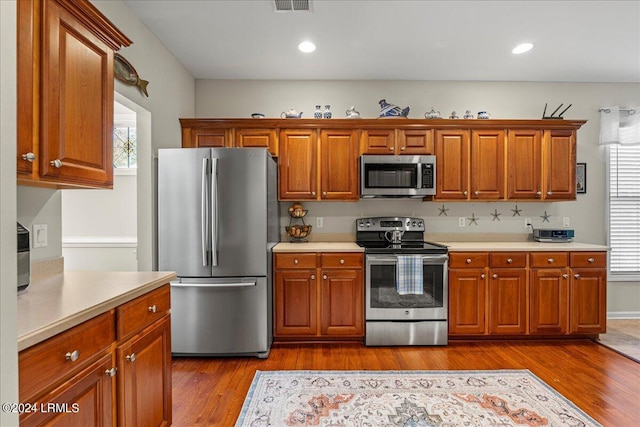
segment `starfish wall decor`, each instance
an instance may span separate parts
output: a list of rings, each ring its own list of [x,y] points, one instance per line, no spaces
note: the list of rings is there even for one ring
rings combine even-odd
[[[490,213],[493,218],[492,221],[493,223],[496,220],[500,221],[499,215],[500,217],[501,213],[498,213],[497,209],[494,209],[494,212]]]
[[[478,225],[477,220],[480,218],[475,217],[475,213],[472,213],[472,216],[466,219],[470,220],[469,221],[469,225],[474,224],[477,226]]]
[[[545,210],[543,215],[539,216],[542,218],[542,222],[550,222],[549,219],[551,216],[552,215],[548,214],[546,210]]]
[[[441,215],[448,216],[447,213],[449,210],[447,207],[446,209],[444,203],[441,208],[438,208],[439,212],[438,216],[443,216]]]
[[[522,209],[519,209],[517,203],[515,206],[515,209],[511,209],[511,212],[512,210],[514,218],[517,214],[517,216],[521,216],[520,214],[522,211]]]

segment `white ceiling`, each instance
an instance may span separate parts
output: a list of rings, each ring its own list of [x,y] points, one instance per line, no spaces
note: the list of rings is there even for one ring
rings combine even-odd
[[[196,79],[301,79],[527,81],[590,82],[640,82],[640,1],[542,1],[485,1],[371,0],[312,0],[312,12],[275,12],[273,2],[268,0],[217,0],[213,1],[123,0],[126,4]],[[536,45],[529,53],[517,56],[511,53],[512,48],[526,40]],[[313,54],[302,54],[296,46],[305,39],[313,40],[318,48]]]

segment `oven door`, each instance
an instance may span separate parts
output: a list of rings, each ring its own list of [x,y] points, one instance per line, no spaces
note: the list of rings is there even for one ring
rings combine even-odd
[[[423,293],[419,295],[402,295],[397,292],[397,286],[396,271],[398,260],[395,254],[377,254],[373,255],[366,255],[366,283],[365,287],[366,301],[366,307],[365,314],[366,320],[446,320],[448,308],[448,277],[447,273],[448,263],[448,256],[444,254],[426,254],[422,256],[423,266]]]

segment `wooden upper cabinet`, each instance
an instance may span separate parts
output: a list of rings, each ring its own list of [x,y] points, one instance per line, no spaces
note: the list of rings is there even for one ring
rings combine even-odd
[[[510,130],[508,133],[507,156],[508,174],[507,183],[508,187],[507,192],[507,198],[512,199],[534,200],[542,198],[542,142],[541,131],[537,130]]]
[[[575,200],[576,196],[575,190],[576,184],[576,132],[571,130],[546,130],[543,135],[543,170],[544,184],[543,195],[545,200]]]
[[[251,128],[247,129],[236,129],[235,145],[236,147],[251,148],[268,148],[270,153],[274,156],[278,156],[278,141],[276,129],[256,129]]]
[[[112,132],[113,128],[114,75],[113,66],[114,51],[131,43],[87,0],[30,1],[18,1],[18,183],[62,188],[69,187],[88,187],[111,188],[113,184]]]
[[[427,155],[434,154],[433,129],[368,129],[363,131],[362,136],[362,154],[385,154],[408,155]]]
[[[366,129],[362,131],[362,154],[375,154],[380,155],[391,154],[395,154],[396,150],[396,140],[395,129]]]
[[[359,200],[358,171],[358,132],[350,130],[322,130],[320,134],[320,153],[321,163],[320,168],[321,181],[320,199],[349,200]]]
[[[231,147],[233,143],[233,133],[231,129],[216,128],[208,129],[188,128],[190,129],[183,129],[183,148],[202,147],[220,148],[227,147]]]
[[[317,150],[317,130],[295,129],[283,129],[280,133],[279,182],[279,200],[315,200],[317,196]]]
[[[505,153],[505,130],[474,130],[471,134],[471,143],[470,198],[482,200],[498,200],[504,198],[505,177],[504,175]]]
[[[469,167],[470,145],[470,135],[468,130],[437,130],[435,140],[436,164],[436,194],[435,199],[464,200],[468,199],[469,189]]]

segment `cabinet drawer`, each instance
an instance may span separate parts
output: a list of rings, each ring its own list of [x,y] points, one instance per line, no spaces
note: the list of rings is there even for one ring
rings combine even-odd
[[[86,366],[96,355],[106,350],[110,350],[111,345],[115,340],[115,325],[113,311],[109,311],[59,334],[43,342],[22,351],[19,355],[19,389],[20,401],[24,402],[33,397],[39,391],[43,391],[58,381]]]
[[[564,267],[568,266],[568,254],[565,252],[531,252],[530,255],[530,266],[533,268],[558,267]]]
[[[490,255],[490,267],[495,268],[522,268],[526,267],[526,252],[516,252],[512,253],[506,252],[491,252]]]
[[[316,253],[276,253],[275,256],[275,269],[304,268],[316,268]]]
[[[572,252],[570,255],[570,266],[573,267],[602,268],[606,268],[607,256],[607,252]]]
[[[363,255],[360,253],[323,253],[321,256],[321,264],[323,268],[338,268],[342,267],[357,268],[363,268]]]
[[[485,268],[488,264],[488,254],[485,252],[454,252],[449,254],[449,267],[452,268]]]
[[[154,322],[164,316],[170,309],[170,289],[168,284],[162,287],[141,296],[121,306],[116,309],[117,339],[121,340],[131,334],[137,332],[146,326]]]

